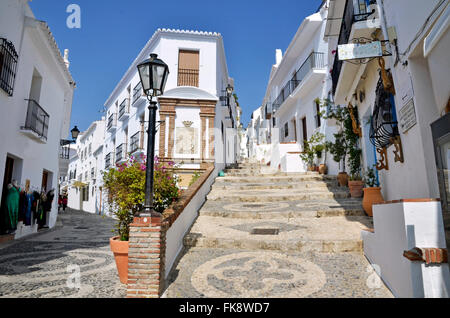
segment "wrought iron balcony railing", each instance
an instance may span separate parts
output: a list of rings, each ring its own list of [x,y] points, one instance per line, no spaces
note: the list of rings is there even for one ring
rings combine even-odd
[[[20,128],[23,130],[30,130],[37,134],[41,138],[47,140],[49,120],[50,116],[35,100],[28,100],[28,108],[27,112],[25,125]]]
[[[125,143],[123,144],[122,144],[116,148],[116,154],[115,158],[116,158],[115,162],[117,163],[121,161],[126,159],[127,151],[127,144]]]
[[[113,129],[112,128],[116,127],[117,123],[117,117],[115,113],[111,115],[110,115],[109,119],[108,117],[107,130]]]
[[[368,17],[374,13],[374,11],[369,12],[365,0],[358,0],[359,7],[355,8],[352,0],[347,0],[342,21],[341,29],[339,34],[338,45],[347,44],[349,43],[351,33],[353,24],[356,22],[364,21],[368,19]],[[343,61],[338,60],[338,56],[336,52],[336,55],[331,75],[332,76],[333,90],[333,94],[336,91],[337,85],[342,67]],[[376,3],[376,0],[371,0],[369,3],[370,5]]]
[[[110,153],[106,155],[105,158],[105,169],[107,169],[111,167],[112,165],[112,155],[114,154]]]
[[[4,38],[0,38],[0,88],[4,90],[9,96],[13,96],[14,84],[17,67],[18,55],[12,42],[9,41]]]
[[[310,55],[301,66],[294,75],[286,84],[282,89],[280,93],[273,103],[272,106],[272,112],[276,112],[281,106],[287,98],[291,95],[304,79],[311,70],[316,69],[323,69],[325,66],[324,53],[314,52],[310,54]]]
[[[199,87],[199,70],[195,69],[178,69],[178,86],[190,86]]]
[[[137,83],[139,84],[135,86],[133,90],[132,104],[134,105],[143,95],[142,85],[141,83]]]
[[[120,103],[119,110],[119,120],[123,118],[125,114],[126,115],[129,114],[129,100],[127,97],[126,100],[125,98],[121,104]]]
[[[67,160],[71,159],[70,158],[70,148],[69,146],[65,146],[61,145],[60,152],[60,159]]]
[[[130,153],[132,154],[139,150],[143,150],[144,136],[144,131],[140,131],[131,137],[130,142]]]

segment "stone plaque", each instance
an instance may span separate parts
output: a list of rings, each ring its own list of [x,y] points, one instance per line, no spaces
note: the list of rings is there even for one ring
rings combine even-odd
[[[176,127],[176,153],[184,155],[193,155],[198,153],[198,128],[188,127]]]
[[[400,118],[399,119],[399,126],[401,130],[402,133],[406,133],[409,129],[416,125],[417,121],[415,110],[415,108],[413,98],[412,98],[400,109],[399,114]]]

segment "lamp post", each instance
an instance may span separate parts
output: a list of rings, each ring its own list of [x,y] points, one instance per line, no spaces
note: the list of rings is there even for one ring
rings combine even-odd
[[[156,120],[157,102],[152,99],[163,94],[169,73],[169,68],[163,61],[157,58],[157,54],[151,54],[149,59],[146,60],[137,66],[143,90],[149,101],[149,125],[147,133],[148,134],[147,151],[146,179],[145,186],[145,201],[143,211],[139,212],[139,216],[160,216],[160,213],[154,211],[153,202],[154,178],[154,162],[155,148]]]
[[[78,137],[80,133],[80,132],[77,126],[75,126],[71,131],[72,140],[61,140],[60,144],[62,145],[60,146],[65,146],[71,144],[75,144]]]

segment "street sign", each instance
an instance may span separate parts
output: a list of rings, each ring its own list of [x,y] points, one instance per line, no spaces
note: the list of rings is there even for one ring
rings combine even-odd
[[[382,46],[380,41],[373,41],[375,42],[367,43],[363,44],[355,43],[340,45],[338,47],[339,60],[343,61],[348,60],[371,58],[379,57],[383,56]]]

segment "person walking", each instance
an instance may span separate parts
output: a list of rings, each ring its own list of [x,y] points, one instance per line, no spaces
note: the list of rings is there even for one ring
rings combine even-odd
[[[62,200],[63,212],[67,211],[66,210],[67,205],[68,201],[67,195],[65,195]]]

